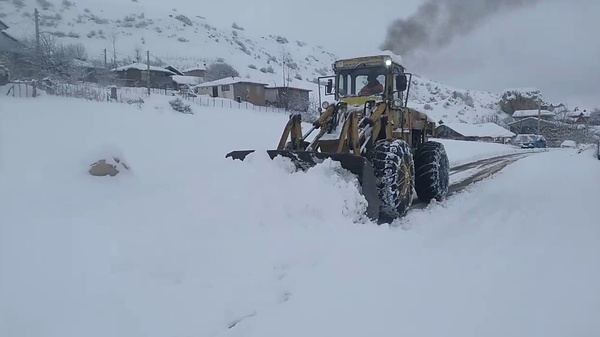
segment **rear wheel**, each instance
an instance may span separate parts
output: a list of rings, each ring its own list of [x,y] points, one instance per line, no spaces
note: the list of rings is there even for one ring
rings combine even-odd
[[[417,149],[414,157],[415,173],[415,187],[417,195],[420,201],[429,202],[433,199],[440,200],[444,199],[447,195],[449,184],[449,161],[443,144],[431,141],[423,142]]]
[[[398,139],[390,140],[384,139],[376,142],[370,154],[370,159],[373,165],[375,176],[377,180],[377,185],[380,202],[380,207],[379,218],[380,222],[388,223],[405,215],[412,204],[414,180],[414,167],[412,155],[409,145],[405,141]]]

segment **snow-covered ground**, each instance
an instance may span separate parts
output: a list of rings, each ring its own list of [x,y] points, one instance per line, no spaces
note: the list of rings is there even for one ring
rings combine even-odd
[[[577,154],[577,149],[559,149],[531,156],[442,203],[412,213],[392,227],[368,223],[359,216],[365,206],[350,176],[339,177],[337,165],[328,162],[305,173],[293,173],[285,159],[272,161],[260,151],[242,163],[223,158],[231,149],[269,149],[276,145],[287,116],[282,114],[194,106],[194,116],[173,112],[164,97],[148,98],[143,106],[46,97],[35,99],[0,98],[0,336],[145,336],[399,336],[595,336],[600,334],[600,293],[596,290],[600,280],[600,228],[594,214],[600,189],[600,162],[587,152]],[[445,141],[452,162],[501,153],[505,145]],[[88,176],[87,166],[107,153],[121,154],[132,170],[113,178]],[[243,137],[230,137],[244,131]]]
[[[448,155],[451,167],[488,158],[516,153],[524,153],[528,152],[518,147],[506,144],[482,142],[442,139],[432,138],[431,140],[443,143]],[[529,152],[540,152],[536,150],[530,150]]]

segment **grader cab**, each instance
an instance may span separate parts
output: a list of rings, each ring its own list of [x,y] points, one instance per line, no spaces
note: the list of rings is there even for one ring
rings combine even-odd
[[[405,215],[413,203],[413,191],[422,202],[442,199],[447,195],[449,162],[443,144],[428,140],[435,133],[435,122],[425,114],[407,106],[412,74],[405,72],[405,68],[390,55],[378,55],[366,57],[338,60],[333,65],[334,75],[319,78],[319,84],[325,78],[325,96],[333,96],[333,102],[322,101],[319,117],[308,131],[303,133],[300,114],[291,114],[276,149],[267,151],[270,157],[284,156],[291,159],[298,169],[305,170],[327,159],[338,161],[343,167],[356,175],[368,204],[366,215],[380,223],[388,223]],[[226,157],[243,160],[252,150],[231,151]]]

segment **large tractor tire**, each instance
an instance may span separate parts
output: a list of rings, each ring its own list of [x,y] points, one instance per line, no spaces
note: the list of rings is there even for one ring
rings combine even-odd
[[[379,220],[383,223],[389,223],[405,215],[412,204],[413,197],[414,177],[414,164],[410,147],[405,141],[397,139],[393,140],[389,140],[384,139],[376,142],[369,156],[374,168],[374,173],[377,180],[377,186],[380,202]]]
[[[428,141],[421,144],[417,149],[414,156],[415,174],[415,189],[419,200],[423,202],[429,202],[434,199],[440,201],[444,199],[448,193],[449,183],[449,163],[445,147],[439,142]]]

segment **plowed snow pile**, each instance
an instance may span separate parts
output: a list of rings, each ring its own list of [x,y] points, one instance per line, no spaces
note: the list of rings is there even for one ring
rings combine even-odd
[[[43,97],[35,100],[0,99],[0,336],[127,337],[248,336],[272,337],[287,336],[592,336],[600,333],[597,315],[600,311],[599,276],[600,237],[592,194],[600,192],[600,162],[570,149],[537,154],[511,166],[496,179],[485,181],[439,205],[409,215],[397,228],[366,223],[360,215],[365,205],[355,186],[356,178],[346,175],[332,162],[303,173],[291,173],[291,164],[283,159],[273,161],[260,151],[244,163],[223,158],[229,150],[251,148],[262,151],[276,145],[288,116],[237,110],[195,108],[195,116],[173,112],[164,98],[149,99],[143,107]],[[126,161],[130,169],[113,177],[91,177],[87,167],[100,157],[116,153]]]

